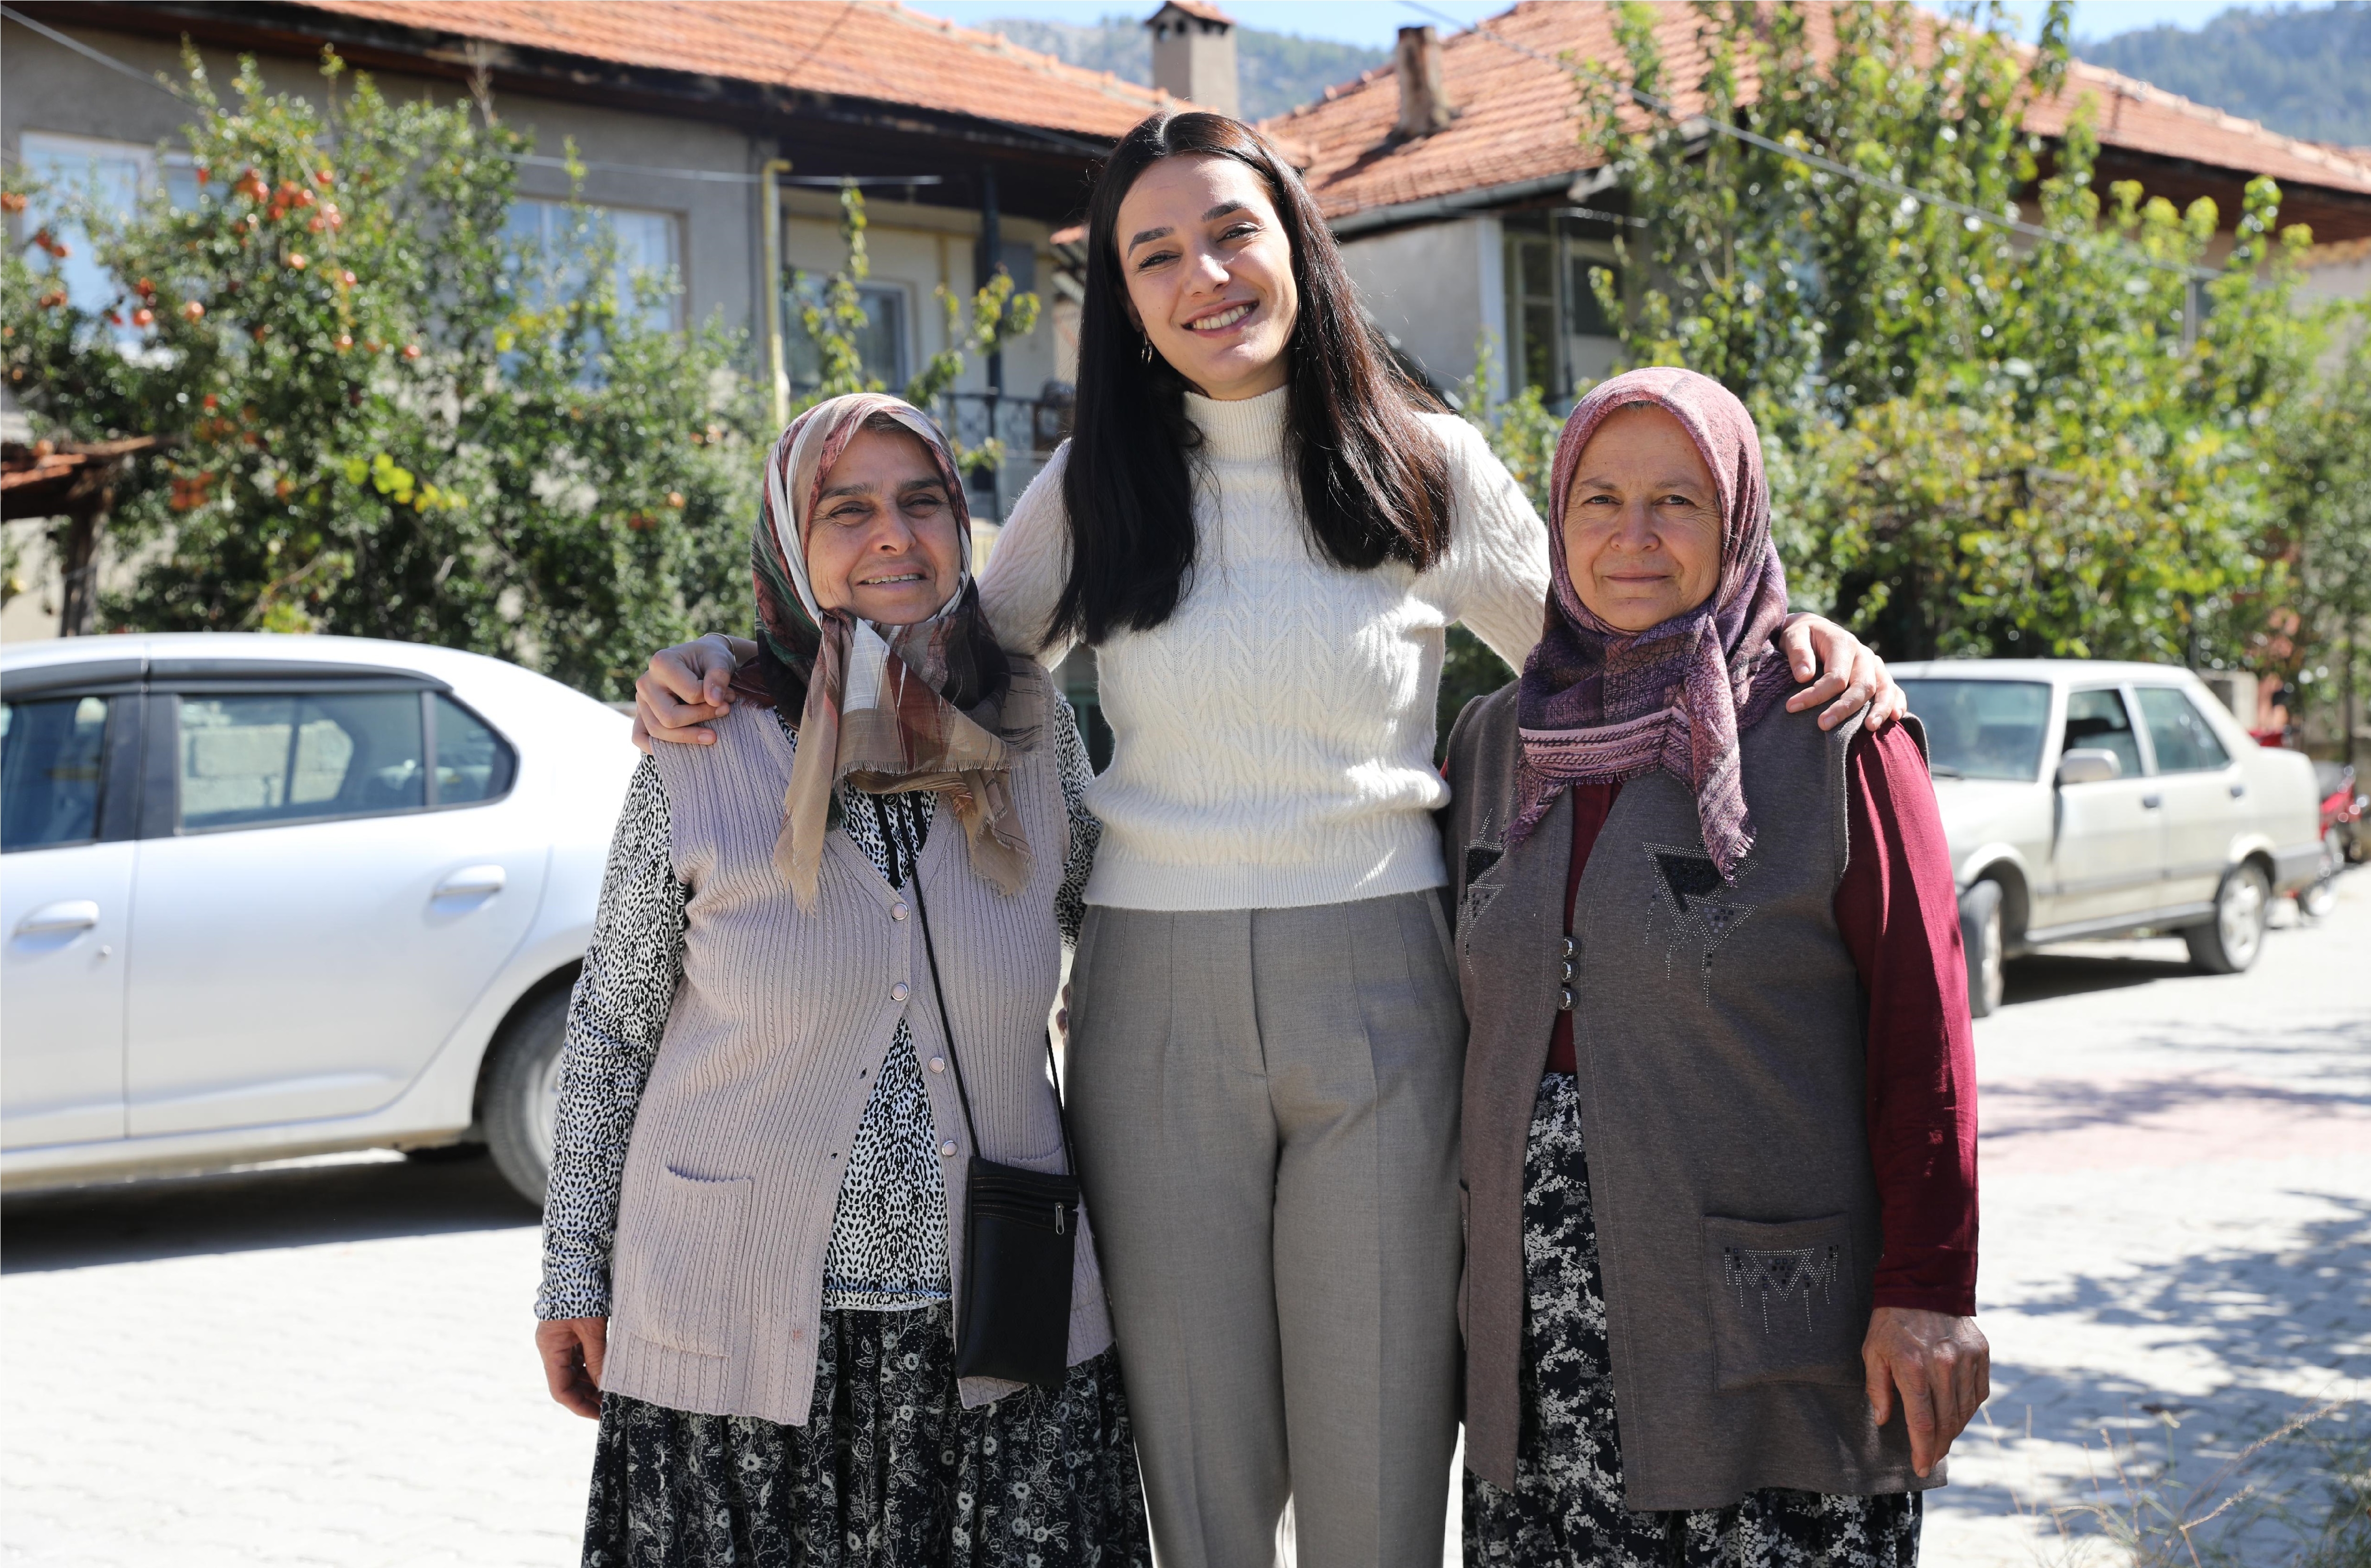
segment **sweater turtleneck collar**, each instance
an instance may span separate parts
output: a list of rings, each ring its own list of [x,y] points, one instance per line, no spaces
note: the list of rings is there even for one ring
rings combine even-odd
[[[1204,452],[1213,460],[1223,463],[1281,462],[1290,388],[1279,388],[1246,400],[1219,401],[1189,392],[1186,395],[1186,413],[1204,437]]]

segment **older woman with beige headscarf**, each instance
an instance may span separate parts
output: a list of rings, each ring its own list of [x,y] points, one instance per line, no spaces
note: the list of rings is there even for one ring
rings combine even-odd
[[[1090,771],[1070,712],[1036,665],[1001,653],[979,613],[961,478],[943,436],[919,410],[884,395],[827,401],[791,425],[773,450],[753,551],[760,640],[734,683],[754,698],[720,721],[714,746],[664,748],[633,779],[567,1028],[536,1334],[554,1399],[600,1423],[583,1562],[666,1568],[771,1564],[1150,1564],[1139,1477],[1088,1217],[1079,1214],[1065,1381],[1027,1388],[957,1375],[953,1307],[963,1273],[966,1157],[1052,1172],[1066,1160],[1043,1035],[1097,830],[1080,802]]]

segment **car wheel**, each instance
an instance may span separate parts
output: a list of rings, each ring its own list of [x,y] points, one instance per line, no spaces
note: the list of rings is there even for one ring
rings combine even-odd
[[[2005,988],[2001,887],[1997,882],[1984,880],[1972,885],[1960,900],[1960,916],[1967,969],[1969,1006],[1972,1017],[1986,1017],[2000,1006]]]
[[[563,986],[550,993],[513,1021],[495,1042],[493,1060],[487,1075],[481,1120],[490,1151],[501,1173],[520,1194],[538,1205],[544,1201],[552,1156],[561,1054],[571,991]]]
[[[2225,877],[2215,900],[2214,918],[2207,923],[2186,930],[2184,935],[2193,964],[2205,973],[2234,974],[2250,969],[2261,953],[2270,912],[2270,887],[2262,868],[2250,862],[2231,869]]]

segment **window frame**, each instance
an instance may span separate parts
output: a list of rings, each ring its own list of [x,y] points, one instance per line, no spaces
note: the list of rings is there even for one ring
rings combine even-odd
[[[510,734],[445,681],[421,671],[324,662],[175,657],[146,659],[134,657],[36,666],[7,672],[0,686],[0,700],[12,703],[99,695],[111,699],[96,839],[6,851],[8,854],[87,846],[93,843],[263,830],[339,821],[461,811],[498,805],[514,795],[524,769],[524,753]],[[420,692],[424,772],[422,806],[186,829],[179,822],[179,701],[182,696],[303,694],[307,691],[354,694],[388,689]],[[501,790],[478,799],[438,801],[436,701],[441,695],[485,728],[509,758],[508,774]]]
[[[2193,693],[2179,684],[2152,683],[2132,687],[2134,705],[2140,716],[2140,728],[2147,734],[2152,773],[2169,777],[2186,774],[2216,774],[2232,767],[2238,760],[2214,725],[2212,717],[2202,709]],[[2143,695],[2151,691],[2164,691],[2183,703],[2222,756],[2221,761],[2203,767],[2169,768],[2164,764]]]
[[[144,837],[190,837],[385,818],[422,816],[490,807],[506,799],[515,787],[519,771],[519,750],[502,729],[444,684],[428,677],[391,673],[379,678],[178,679],[163,693],[168,733],[151,735],[152,746],[162,738],[167,767],[150,772],[149,784],[164,786],[170,794],[168,813],[144,813],[151,829]],[[417,691],[421,710],[422,764],[422,804],[387,809],[329,812],[269,820],[192,827],[182,822],[180,808],[180,701],[187,696],[299,697],[313,694],[365,695],[392,691]],[[438,800],[436,700],[445,696],[484,726],[509,756],[510,767],[502,790],[482,797],[448,803]],[[165,830],[156,832],[161,814]]]
[[[20,132],[17,155],[19,166],[30,169],[34,157],[48,154],[83,155],[93,162],[104,157],[130,162],[136,168],[133,200],[135,205],[160,190],[171,194],[170,169],[195,169],[195,158],[185,153],[162,152],[155,145],[78,134],[29,129]],[[20,248],[29,243],[31,234],[46,221],[30,206],[17,221],[20,233],[11,242]],[[69,289],[70,301],[75,308],[96,313],[107,301],[72,299],[70,283],[53,259],[47,271]],[[111,329],[110,335],[120,348],[136,348],[144,336],[138,329],[126,327]],[[92,244],[89,235],[77,225],[72,232],[85,245]],[[60,193],[76,194],[60,185]],[[95,251],[88,260],[97,267]]]
[[[84,678],[41,680],[42,668],[15,672],[0,700],[9,704],[100,698],[110,704],[100,746],[100,775],[92,837],[28,845],[0,845],[0,856],[82,848],[135,840],[138,836],[141,744],[145,732],[144,692],[137,679],[108,679],[110,667],[128,664],[136,673],[139,661],[105,661],[98,665],[68,667]]]
[[[684,215],[674,210],[586,200],[581,206],[598,219],[610,220],[615,235],[615,218],[620,215],[658,219],[665,225],[668,253],[665,266],[677,285],[663,303],[667,318],[661,330],[671,333],[683,331],[687,309]],[[565,198],[516,192],[512,199],[511,215],[530,204],[542,215],[537,240],[540,258],[548,267],[551,239],[550,220],[552,214],[566,214],[574,203]],[[616,280],[622,314],[631,301],[631,267],[619,256],[620,274]]]
[[[897,322],[895,334],[897,361],[894,375],[879,375],[885,389],[898,394],[912,377],[917,361],[915,290],[907,284],[893,280],[867,279],[854,284],[860,297],[875,296],[896,300]],[[815,347],[799,313],[807,303],[821,304],[820,294],[831,283],[828,274],[792,269],[782,295],[786,376],[794,393],[802,394],[817,389],[821,378],[802,379],[791,361],[793,347]],[[811,283],[818,292],[815,298],[802,296],[801,286]],[[868,377],[875,375],[875,367],[864,366]]]
[[[2103,692],[2114,696],[2122,709],[2129,733],[2133,736],[2134,751],[2139,766],[2137,772],[2120,773],[2117,780],[2094,781],[2107,783],[2156,775],[2156,761],[2144,721],[2140,717],[2137,699],[2129,684],[2121,681],[2101,685],[2068,686],[2065,704],[2058,725],[2059,759],[2071,749],[2104,749],[2112,751],[2113,748],[2067,745],[2065,730],[2074,720],[2073,704],[2077,697]]]

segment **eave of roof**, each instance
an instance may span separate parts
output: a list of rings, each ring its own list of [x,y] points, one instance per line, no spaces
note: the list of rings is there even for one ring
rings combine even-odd
[[[1585,144],[1580,95],[1568,71],[1550,61],[1566,55],[1624,72],[1610,6],[1576,0],[1526,0],[1482,24],[1507,42],[1472,30],[1443,41],[1443,79],[1458,116],[1447,129],[1418,140],[1391,141],[1399,104],[1395,72],[1387,65],[1327,92],[1324,99],[1263,122],[1269,134],[1298,140],[1313,151],[1304,178],[1324,213],[1337,224],[1357,215],[1364,227],[1418,217],[1421,204],[1481,189],[1518,186],[1585,172],[1602,162]],[[2285,136],[2093,64],[2077,62],[2061,93],[2030,106],[2026,123],[2040,134],[2061,135],[2086,93],[2100,100],[2096,118],[2103,147],[2230,170],[2235,180],[2259,174],[2352,197],[2371,198],[2371,157]],[[1669,81],[1699,82],[1706,62],[1691,9],[1669,6],[1657,29]],[[1815,6],[1810,17],[1815,44],[1833,38],[1825,15]],[[1702,111],[1700,92],[1675,95],[1682,116]]]
[[[761,0],[297,0],[295,6],[505,49],[541,51],[622,67],[691,74],[769,87],[849,98],[1112,140],[1172,101],[1168,95],[1016,46],[1001,35],[963,28],[889,0],[839,0],[835,4],[782,4]]]

